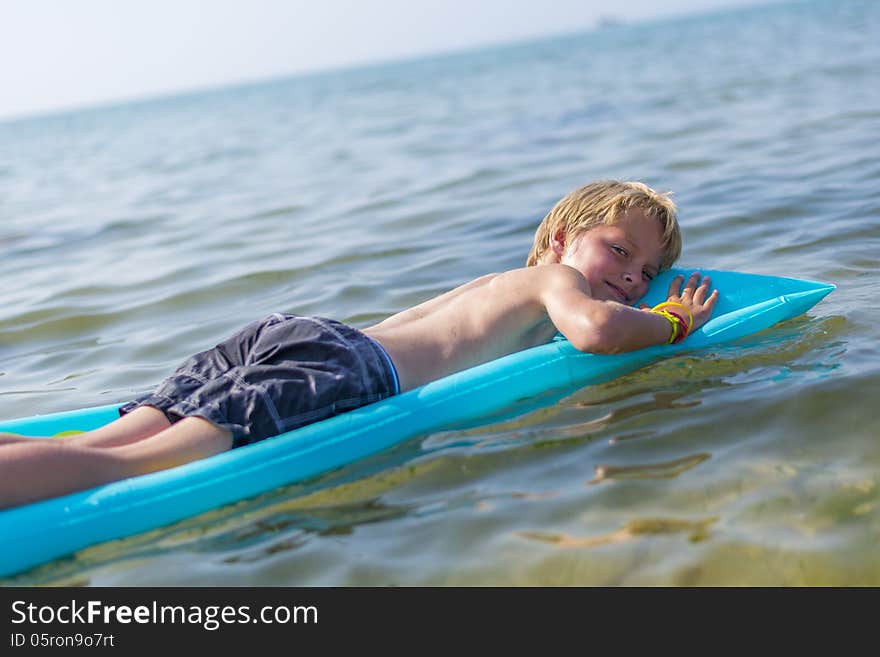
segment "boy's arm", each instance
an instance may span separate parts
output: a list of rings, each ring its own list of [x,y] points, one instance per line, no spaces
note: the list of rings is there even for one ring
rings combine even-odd
[[[546,287],[543,302],[549,316],[558,330],[580,351],[609,354],[630,351],[668,342],[672,328],[666,317],[649,312],[646,306],[636,309],[617,302],[592,299],[587,281],[574,269],[563,266],[555,269],[553,282]],[[676,277],[670,285],[667,300],[683,304],[690,309],[694,319],[691,332],[703,325],[710,316],[718,297],[717,290],[709,294],[710,278],[704,277],[701,283],[699,274],[694,272],[682,289],[682,277]]]

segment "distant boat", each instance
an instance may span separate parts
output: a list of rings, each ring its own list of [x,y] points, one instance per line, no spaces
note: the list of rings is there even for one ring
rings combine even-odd
[[[596,24],[597,29],[605,29],[619,26],[623,24],[622,20],[616,17],[608,15],[603,15],[598,17]]]

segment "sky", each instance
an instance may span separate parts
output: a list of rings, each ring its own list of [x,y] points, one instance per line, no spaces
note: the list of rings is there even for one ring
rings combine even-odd
[[[600,16],[633,21],[761,3],[758,0],[275,0],[0,0],[0,119],[162,95],[342,67],[466,49],[592,29]]]

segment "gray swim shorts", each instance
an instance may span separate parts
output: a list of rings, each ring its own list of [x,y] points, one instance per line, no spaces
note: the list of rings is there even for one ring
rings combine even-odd
[[[172,423],[189,416],[201,417],[233,433],[233,448],[245,445],[384,399],[399,392],[399,384],[393,363],[381,345],[353,327],[334,320],[285,314],[274,314],[249,325],[219,345],[189,358],[151,393],[122,406],[119,411],[122,416],[140,406],[150,406],[161,410]]]

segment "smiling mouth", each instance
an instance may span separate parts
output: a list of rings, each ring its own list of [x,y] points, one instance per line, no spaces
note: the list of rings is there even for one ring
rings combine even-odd
[[[606,281],[606,283],[612,291],[613,291],[620,301],[624,303],[628,301],[628,297],[626,293],[622,290],[616,286]]]

